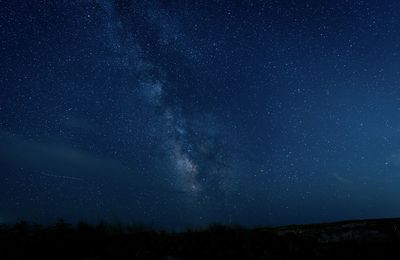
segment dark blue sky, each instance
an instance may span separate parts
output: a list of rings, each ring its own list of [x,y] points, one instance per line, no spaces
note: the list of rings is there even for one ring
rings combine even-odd
[[[202,1],[62,0],[56,1],[0,1],[0,222],[12,222],[22,219],[48,224],[61,216],[69,221],[88,220],[146,224],[164,228],[178,228],[203,225],[211,222],[232,223],[254,226],[317,222],[359,218],[392,217],[400,215],[400,28],[400,1],[294,1]]]

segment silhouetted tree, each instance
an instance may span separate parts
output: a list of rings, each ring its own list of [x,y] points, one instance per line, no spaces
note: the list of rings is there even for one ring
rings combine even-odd
[[[31,228],[27,222],[25,221],[21,221],[17,223],[16,223],[14,227],[15,231],[21,234],[25,234],[29,232]]]
[[[69,224],[65,222],[65,220],[61,218],[62,219],[59,219],[55,225],[55,228],[57,231],[64,232],[71,229],[71,225],[69,225]]]

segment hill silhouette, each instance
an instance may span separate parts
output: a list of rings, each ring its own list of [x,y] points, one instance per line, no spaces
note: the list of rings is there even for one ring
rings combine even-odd
[[[400,242],[400,219],[375,219],[369,220],[348,221],[324,224],[294,225],[279,227],[247,229],[239,226],[226,226],[214,224],[206,228],[181,232],[173,232],[159,231],[140,226],[130,226],[112,225],[102,222],[97,225],[89,225],[83,221],[73,226],[60,219],[54,226],[47,227],[32,224],[22,221],[12,226],[0,226],[0,259],[398,259]]]

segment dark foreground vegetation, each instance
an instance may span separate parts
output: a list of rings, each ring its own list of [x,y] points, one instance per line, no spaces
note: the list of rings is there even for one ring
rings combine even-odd
[[[13,226],[0,226],[0,259],[174,259],[400,259],[400,219],[384,219],[380,220],[350,221],[327,224],[301,225],[271,228],[246,229],[238,227],[232,227],[212,225],[202,230],[189,230],[179,233],[164,232],[138,227],[123,227],[109,225],[102,223],[94,227],[82,222],[75,226],[69,225],[61,220],[54,227],[46,227],[20,222]]]

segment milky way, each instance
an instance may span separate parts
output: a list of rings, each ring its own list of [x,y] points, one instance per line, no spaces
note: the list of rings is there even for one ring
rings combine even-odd
[[[156,145],[161,149],[169,161],[170,169],[166,169],[177,188],[189,193],[195,197],[203,192],[207,194],[208,189],[223,191],[227,171],[222,171],[220,165],[227,162],[209,161],[203,161],[208,157],[212,156],[217,142],[220,129],[213,133],[206,127],[207,122],[202,122],[195,117],[187,118],[182,111],[186,108],[180,104],[179,95],[168,96],[173,83],[168,82],[167,73],[162,65],[154,64],[145,54],[142,48],[131,32],[121,19],[110,2],[104,1],[97,2],[107,14],[104,30],[108,31],[110,49],[116,54],[113,59],[115,62],[107,66],[117,67],[121,66],[120,70],[128,69],[130,73],[137,75],[137,79],[126,82],[124,87],[130,88],[143,101],[144,109],[154,110],[154,114],[150,114],[150,122],[148,127],[152,127],[153,121],[157,124],[157,135],[161,137]],[[159,48],[166,52],[171,52],[175,55],[185,55],[179,52],[169,50],[176,42],[171,42],[169,29],[165,27],[159,17],[169,17],[157,5],[144,3],[142,9],[142,23],[150,28],[155,27],[154,29],[160,32],[159,41],[153,44],[152,48]],[[122,15],[126,23],[136,18],[133,14],[129,13]],[[222,158],[213,158],[210,160],[222,160]],[[208,181],[215,177],[217,181]],[[127,63],[120,64],[120,60]],[[128,62],[134,62],[134,66]],[[180,34],[178,31],[173,34]],[[204,164],[208,164],[205,169]]]

